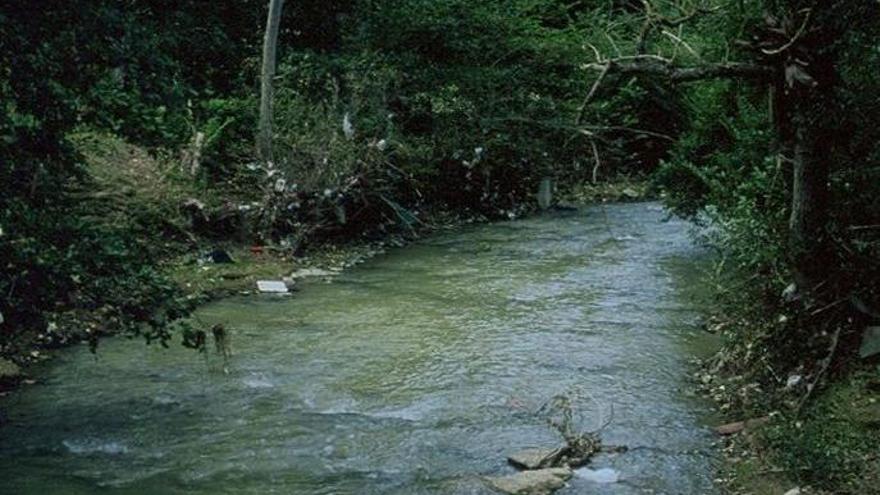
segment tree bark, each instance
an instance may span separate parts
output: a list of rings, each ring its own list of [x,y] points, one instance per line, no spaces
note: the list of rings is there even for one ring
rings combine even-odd
[[[809,290],[822,281],[824,272],[828,262],[825,258],[826,252],[826,236],[824,230],[827,218],[829,167],[828,145],[822,142],[824,137],[815,135],[814,128],[810,125],[807,105],[798,105],[793,111],[794,137],[791,208],[789,222],[789,246],[797,284],[803,289]]]
[[[283,0],[270,0],[264,40],[261,76],[261,95],[257,142],[257,149],[259,157],[265,164],[273,161],[273,117],[274,89],[273,82],[276,71],[276,60],[277,44],[282,10]]]

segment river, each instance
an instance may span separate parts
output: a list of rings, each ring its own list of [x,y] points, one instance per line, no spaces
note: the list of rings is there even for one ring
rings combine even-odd
[[[513,473],[504,457],[527,446],[556,446],[561,440],[537,409],[558,393],[574,397],[577,426],[588,430],[610,421],[600,434],[605,443],[629,446],[628,453],[597,455],[590,467],[616,469],[620,482],[600,485],[576,475],[559,494],[715,493],[710,407],[690,391],[691,359],[708,354],[715,343],[698,326],[705,292],[700,280],[708,255],[691,241],[688,224],[670,219],[655,203],[638,203],[545,214],[509,222],[472,226],[430,237],[378,257],[337,277],[334,282],[312,281],[292,296],[256,296],[227,299],[204,307],[197,316],[206,323],[223,322],[230,331],[233,355],[226,366],[213,351],[203,356],[174,344],[168,350],[120,337],[105,339],[95,357],[83,346],[61,352],[35,371],[40,382],[1,400],[11,422],[0,429],[0,492],[12,494],[254,494],[489,493],[480,476]]]

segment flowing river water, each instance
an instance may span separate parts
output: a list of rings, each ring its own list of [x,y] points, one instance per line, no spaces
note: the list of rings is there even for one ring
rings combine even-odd
[[[690,359],[707,353],[714,343],[699,328],[701,277],[707,255],[690,240],[688,224],[668,220],[658,204],[641,203],[548,214],[511,222],[474,226],[432,237],[374,259],[337,277],[333,283],[313,282],[291,297],[258,296],[227,299],[203,308],[198,317],[206,323],[223,322],[231,331],[233,355],[224,374],[221,359],[211,352],[205,357],[175,345],[167,350],[122,338],[105,339],[96,358],[84,348],[68,349],[36,371],[39,382],[2,400],[10,423],[0,428],[0,492],[12,494],[252,494],[491,493],[480,477],[514,472],[504,457],[524,447],[559,445],[560,439],[537,409],[558,393],[575,397],[577,426],[588,430],[610,421],[601,433],[604,443],[629,446],[629,452],[595,456],[591,468],[614,468],[620,481],[602,485],[578,475],[559,493],[712,494],[714,461],[708,406],[690,392]]]

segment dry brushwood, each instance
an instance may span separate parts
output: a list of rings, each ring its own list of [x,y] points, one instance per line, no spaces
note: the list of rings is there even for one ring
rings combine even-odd
[[[560,433],[566,444],[556,449],[546,456],[539,464],[539,468],[560,467],[578,467],[589,463],[593,456],[602,451],[620,452],[627,450],[623,447],[617,447],[603,446],[600,434],[613,420],[613,407],[609,408],[611,412],[607,420],[600,420],[598,429],[588,431],[579,431],[575,425],[575,412],[574,401],[571,394],[560,394],[553,397],[539,409],[538,413],[546,415],[548,424]]]

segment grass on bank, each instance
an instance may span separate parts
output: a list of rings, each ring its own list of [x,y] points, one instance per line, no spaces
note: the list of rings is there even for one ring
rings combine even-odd
[[[880,494],[880,371],[868,369],[856,372],[847,378],[834,382],[800,415],[774,415],[765,426],[729,439],[725,448],[726,462],[721,475],[730,494],[781,495],[799,487],[802,494],[856,494],[873,495]]]

